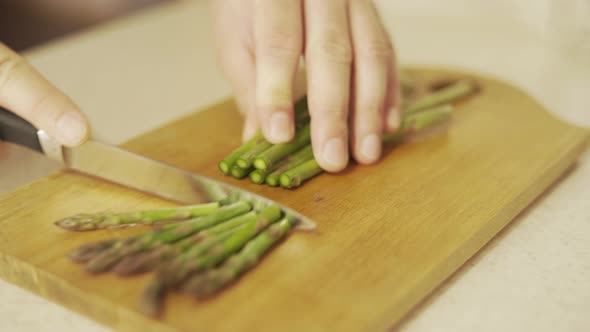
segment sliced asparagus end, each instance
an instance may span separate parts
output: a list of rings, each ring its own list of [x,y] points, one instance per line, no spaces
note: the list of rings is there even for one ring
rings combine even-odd
[[[250,178],[252,182],[256,184],[260,184],[264,183],[265,179],[265,178],[264,174],[260,171],[258,170],[256,170],[250,173]]]
[[[234,166],[231,171],[231,175],[235,178],[237,179],[241,179],[248,175],[248,170],[246,170],[236,166]]]
[[[236,164],[239,168],[246,169],[250,168],[251,164],[252,163],[248,160],[241,158],[236,161]]]
[[[260,158],[256,158],[254,161],[254,167],[259,170],[265,170],[268,168],[268,164],[264,159]]]
[[[294,180],[296,179],[294,178],[292,179],[288,174],[282,173],[279,178],[280,184],[283,188],[289,189],[297,186]]]
[[[280,175],[276,174],[272,174],[268,176],[267,176],[265,180],[266,184],[272,187],[276,187],[279,186],[279,179]]]
[[[225,160],[221,160],[218,164],[218,166],[220,170],[223,174],[229,174],[230,170],[230,166],[232,166]]]

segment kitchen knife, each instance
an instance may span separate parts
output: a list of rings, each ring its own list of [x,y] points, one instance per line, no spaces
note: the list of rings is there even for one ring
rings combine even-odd
[[[38,130],[30,123],[5,109],[0,108],[0,139],[20,145],[41,153],[63,164],[63,168],[98,178],[141,191],[172,201],[185,204],[194,204],[224,200],[246,199],[252,201],[256,204],[275,204],[281,207],[286,213],[295,217],[300,220],[298,229],[311,229],[315,228],[315,223],[308,218],[293,210],[269,199],[216,180],[200,175],[188,172],[173,166],[138,155],[110,145],[91,140],[77,147],[71,148],[60,145],[57,141],[48,136],[44,131]]]

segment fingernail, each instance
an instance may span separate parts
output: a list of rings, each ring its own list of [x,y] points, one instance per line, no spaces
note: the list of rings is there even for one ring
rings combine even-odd
[[[379,157],[381,152],[381,143],[377,135],[371,134],[364,137],[361,144],[361,153],[368,161],[372,162],[376,161]]]
[[[288,142],[292,138],[294,130],[288,115],[284,112],[276,112],[271,116],[270,123],[270,135],[269,139],[274,143],[283,143]]]
[[[346,146],[341,138],[331,138],[325,143],[322,153],[322,157],[324,161],[328,164],[330,168],[337,169],[343,168],[346,164],[348,160],[347,151]]]
[[[390,109],[387,119],[387,125],[390,130],[395,130],[399,128],[401,124],[400,114],[399,109],[394,107],[395,108]]]
[[[62,139],[64,144],[69,145],[77,145],[83,142],[87,135],[87,128],[86,121],[80,113],[71,111],[63,114],[58,120],[56,126],[58,134]]]

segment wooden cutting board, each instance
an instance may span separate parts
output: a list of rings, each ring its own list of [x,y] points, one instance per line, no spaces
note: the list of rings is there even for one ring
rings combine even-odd
[[[521,91],[495,80],[476,77],[482,85],[481,95],[460,104],[448,132],[417,142],[406,143],[388,151],[380,164],[369,167],[353,166],[340,175],[322,175],[294,191],[259,186],[221,176],[216,168],[217,161],[239,144],[241,121],[231,101],[224,102],[130,141],[124,147],[135,152],[220,179],[256,192],[290,206],[318,222],[317,231],[295,233],[267,256],[258,267],[217,298],[201,303],[180,295],[168,298],[166,316],[160,322],[146,318],[136,311],[136,300],[149,276],[122,279],[110,275],[90,276],[64,257],[68,251],[86,242],[130,233],[138,230],[114,230],[85,233],[70,233],[52,226],[53,221],[82,211],[123,210],[170,205],[166,202],[114,185],[72,173],[58,173],[0,197],[0,276],[14,283],[118,330],[133,331],[229,331],[240,330],[263,331],[338,331],[381,330],[392,326],[477,251],[574,163],[590,138],[589,131],[565,124],[546,113],[540,105]],[[414,77],[423,80],[469,76],[464,73],[424,69],[411,71]]]

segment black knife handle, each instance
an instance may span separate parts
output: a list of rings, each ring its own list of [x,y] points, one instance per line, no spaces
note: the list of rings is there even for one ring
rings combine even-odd
[[[43,152],[37,133],[38,130],[31,124],[17,115],[1,107],[0,108],[0,140],[11,142],[34,150],[39,152]]]

